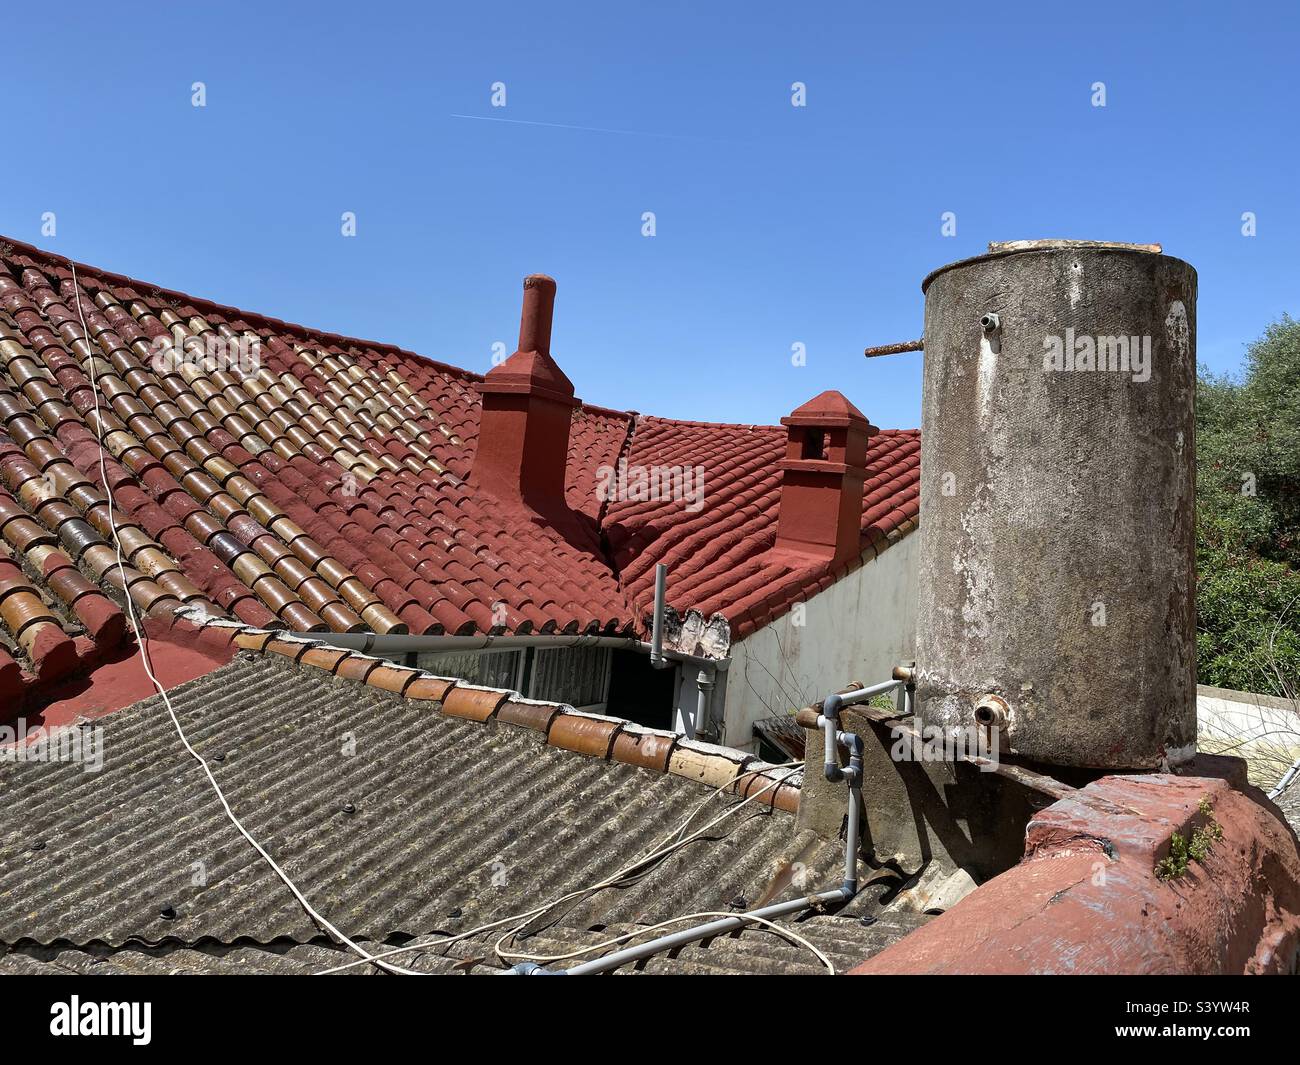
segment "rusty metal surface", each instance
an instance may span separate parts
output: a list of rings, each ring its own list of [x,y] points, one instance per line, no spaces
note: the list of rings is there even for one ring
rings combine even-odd
[[[874,706],[870,704],[855,705],[853,709],[872,722],[883,723],[896,721],[911,717],[911,713],[895,706],[887,707]]]
[[[793,760],[802,760],[805,755],[806,746],[804,726],[788,715],[777,715],[754,722],[755,731]]]
[[[924,337],[916,340],[865,348],[864,357],[870,358],[915,351],[924,350]]]
[[[1078,240],[1047,239],[1018,240],[1002,242],[990,241],[987,249],[989,253],[995,253],[1066,248],[1076,248],[1122,250],[1158,254],[1162,253],[1162,245],[1158,243],[1136,243]]]

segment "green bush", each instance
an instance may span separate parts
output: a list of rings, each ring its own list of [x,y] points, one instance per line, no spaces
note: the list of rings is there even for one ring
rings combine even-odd
[[[1285,316],[1249,348],[1240,380],[1202,374],[1197,389],[1197,637],[1198,681],[1203,684],[1278,695],[1294,695],[1300,682],[1300,324]]]

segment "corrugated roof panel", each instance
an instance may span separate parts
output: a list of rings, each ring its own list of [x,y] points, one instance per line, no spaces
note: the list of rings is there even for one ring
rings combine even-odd
[[[431,704],[413,702],[280,660],[242,656],[216,672],[174,690],[173,704],[193,745],[208,759],[235,812],[325,916],[350,936],[382,941],[396,935],[453,934],[536,905],[611,875],[650,850],[708,798],[710,790],[687,780],[555,749],[533,731],[446,718]],[[312,941],[321,935],[292,896],[228,822],[198,766],[183,750],[161,701],[155,697],[103,720],[103,770],[89,773],[74,763],[0,763],[0,789],[7,814],[0,836],[0,943],[88,944]],[[583,900],[547,920],[579,932],[597,925],[650,923],[683,913],[754,903],[792,859],[807,865],[809,890],[839,883],[839,846],[796,847],[791,817],[756,805],[733,816],[632,885]],[[715,798],[695,827],[737,800]],[[827,918],[847,929],[857,921]]]

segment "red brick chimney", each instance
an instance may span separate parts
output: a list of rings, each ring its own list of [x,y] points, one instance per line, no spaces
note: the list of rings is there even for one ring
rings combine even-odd
[[[550,277],[538,274],[524,278],[524,294],[518,350],[508,359],[490,371],[476,387],[482,395],[482,410],[477,450],[470,479],[505,502],[520,502],[539,512],[567,511],[564,496],[570,425],[573,409],[578,405],[572,384],[549,355],[556,282]]]
[[[783,470],[776,550],[839,562],[860,554],[863,487],[868,437],[878,430],[839,392],[830,390],[819,395],[780,420],[788,429],[786,457],[780,466]]]

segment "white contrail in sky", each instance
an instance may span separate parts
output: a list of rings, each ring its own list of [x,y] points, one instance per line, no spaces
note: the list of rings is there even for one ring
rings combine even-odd
[[[487,116],[478,116],[458,114],[453,114],[448,117],[456,119],[507,123],[591,132],[671,139],[702,140],[723,143],[715,138],[631,130],[627,130],[585,126]]]

